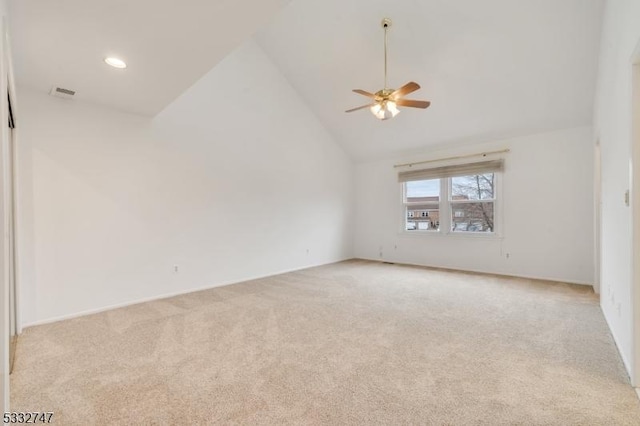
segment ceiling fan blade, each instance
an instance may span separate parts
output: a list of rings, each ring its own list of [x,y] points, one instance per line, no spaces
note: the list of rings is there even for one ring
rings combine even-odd
[[[398,106],[412,107],[417,108],[422,108],[424,109],[430,106],[430,101],[410,100],[403,99],[399,99],[395,101]]]
[[[372,103],[372,104],[365,105],[351,109],[344,111],[348,113],[351,112],[356,111],[362,109],[369,108],[375,105],[376,105],[376,103]]]
[[[394,91],[390,96],[391,99],[395,98],[396,99],[400,97],[404,96],[417,90],[420,89],[420,85],[414,82],[409,82],[400,88]]]
[[[376,96],[373,94],[369,92],[359,89],[353,89],[353,92],[369,97],[373,99],[376,99]]]

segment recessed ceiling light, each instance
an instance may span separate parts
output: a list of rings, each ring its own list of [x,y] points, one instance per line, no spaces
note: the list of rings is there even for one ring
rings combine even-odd
[[[104,60],[107,64],[111,66],[116,68],[123,69],[127,67],[126,63],[120,59],[113,57],[108,57],[104,59]]]

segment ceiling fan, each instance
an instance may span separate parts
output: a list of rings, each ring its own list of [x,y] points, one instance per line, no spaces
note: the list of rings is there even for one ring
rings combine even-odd
[[[400,111],[397,107],[401,106],[426,109],[431,103],[426,101],[404,99],[404,96],[421,88],[418,83],[410,82],[396,90],[387,88],[387,32],[389,27],[391,27],[392,21],[388,18],[384,18],[381,23],[384,30],[384,48],[385,52],[384,57],[384,88],[375,93],[371,93],[360,89],[354,89],[353,92],[366,96],[374,100],[374,102],[369,104],[354,108],[346,111],[347,113],[367,108],[379,119],[384,120],[395,117]]]

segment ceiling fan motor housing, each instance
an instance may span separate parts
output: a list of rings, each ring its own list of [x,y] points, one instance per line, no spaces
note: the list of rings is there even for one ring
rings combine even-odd
[[[395,91],[395,89],[382,89],[375,93],[375,95],[383,100],[389,99],[390,95],[394,93]]]

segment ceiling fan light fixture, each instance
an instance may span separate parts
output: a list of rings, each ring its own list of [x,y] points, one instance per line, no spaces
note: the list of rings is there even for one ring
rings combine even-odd
[[[387,81],[387,33],[391,23],[390,18],[384,18],[382,22],[382,26],[384,30],[384,88],[374,93],[371,93],[361,89],[354,89],[353,92],[370,98],[373,102],[365,105],[350,109],[345,112],[349,113],[364,109],[370,109],[371,113],[377,118],[381,120],[386,120],[394,117],[400,112],[398,105],[402,107],[420,108],[424,109],[430,106],[430,102],[426,101],[404,99],[406,95],[420,89],[420,85],[411,81],[396,90],[388,88]]]
[[[383,101],[378,103],[370,108],[370,110],[375,117],[381,120],[386,120],[395,117],[401,111],[397,107],[396,103],[392,101]]]

